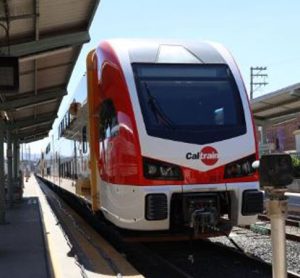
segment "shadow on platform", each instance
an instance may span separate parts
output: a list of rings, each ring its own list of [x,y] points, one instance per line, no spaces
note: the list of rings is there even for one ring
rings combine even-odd
[[[42,220],[41,219],[39,198],[35,197],[26,197],[15,203],[12,207],[7,209],[6,214],[6,218],[7,224],[0,225],[0,277],[12,277],[16,278],[20,277],[24,278],[31,277],[50,277],[44,235]]]

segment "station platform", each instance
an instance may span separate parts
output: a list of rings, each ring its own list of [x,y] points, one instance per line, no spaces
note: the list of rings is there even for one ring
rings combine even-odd
[[[98,242],[102,249],[104,258],[101,259],[99,255],[79,236],[69,235],[76,241],[76,248],[72,245],[65,232],[60,225],[58,219],[50,207],[46,196],[40,187],[36,178],[32,175],[28,182],[24,182],[24,190],[23,199],[14,203],[12,207],[7,209],[6,214],[6,218],[7,224],[0,225],[0,277],[11,277],[18,278],[47,277],[51,278],[70,277],[119,277],[143,277],[127,262],[125,258],[112,247],[97,233],[91,236],[94,242]],[[107,265],[108,257],[110,264],[114,264],[120,272],[117,276]],[[79,262],[78,257],[85,258],[83,262]],[[81,229],[88,229],[83,222]],[[92,263],[94,259],[97,263]]]
[[[13,204],[14,205],[6,210],[6,224],[0,226],[0,276],[3,277],[51,277],[47,256],[43,225],[41,219],[39,199],[32,191],[32,185],[25,188],[25,195],[23,199]]]

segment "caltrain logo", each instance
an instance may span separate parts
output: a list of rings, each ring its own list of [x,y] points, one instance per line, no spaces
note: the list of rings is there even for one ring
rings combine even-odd
[[[186,154],[186,159],[191,160],[189,159],[195,160],[199,159],[205,164],[209,166],[213,165],[218,161],[219,157],[219,155],[216,149],[210,146],[205,146],[201,151],[196,153],[192,153],[190,152]]]

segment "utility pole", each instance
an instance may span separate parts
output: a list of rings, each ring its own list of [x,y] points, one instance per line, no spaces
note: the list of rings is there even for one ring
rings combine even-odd
[[[265,81],[268,76],[269,75],[265,73],[261,73],[267,70],[267,67],[260,67],[256,66],[258,67],[250,67],[250,99],[253,99],[253,92],[262,86],[269,84]],[[259,78],[258,82],[254,80],[255,78]]]

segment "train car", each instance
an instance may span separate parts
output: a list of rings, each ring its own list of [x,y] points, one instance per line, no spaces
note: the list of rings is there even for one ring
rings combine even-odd
[[[60,120],[55,123],[49,137],[50,141],[42,154],[37,175],[64,189],[69,191],[74,194],[82,197],[90,202],[90,183],[89,181],[90,171],[88,167],[89,149],[87,136],[88,136],[87,106],[86,99],[87,93],[86,82],[86,78],[85,74],[79,83],[75,93],[73,96],[71,103],[66,104],[67,109]]]
[[[219,44],[206,42],[139,40],[109,40],[103,42],[87,56],[87,79],[79,91],[82,96],[87,93],[86,102],[75,99],[66,115],[56,130],[50,143],[52,151],[48,151],[47,165],[51,165],[44,178],[88,201],[94,211],[99,211],[108,221],[123,229],[142,231],[185,231],[194,230],[195,234],[203,234],[210,236],[223,229],[230,230],[233,225],[247,225],[255,222],[257,214],[261,211],[263,200],[259,187],[257,171],[252,168],[252,163],[258,159],[257,147],[253,122],[245,87],[237,65],[229,52]]]

